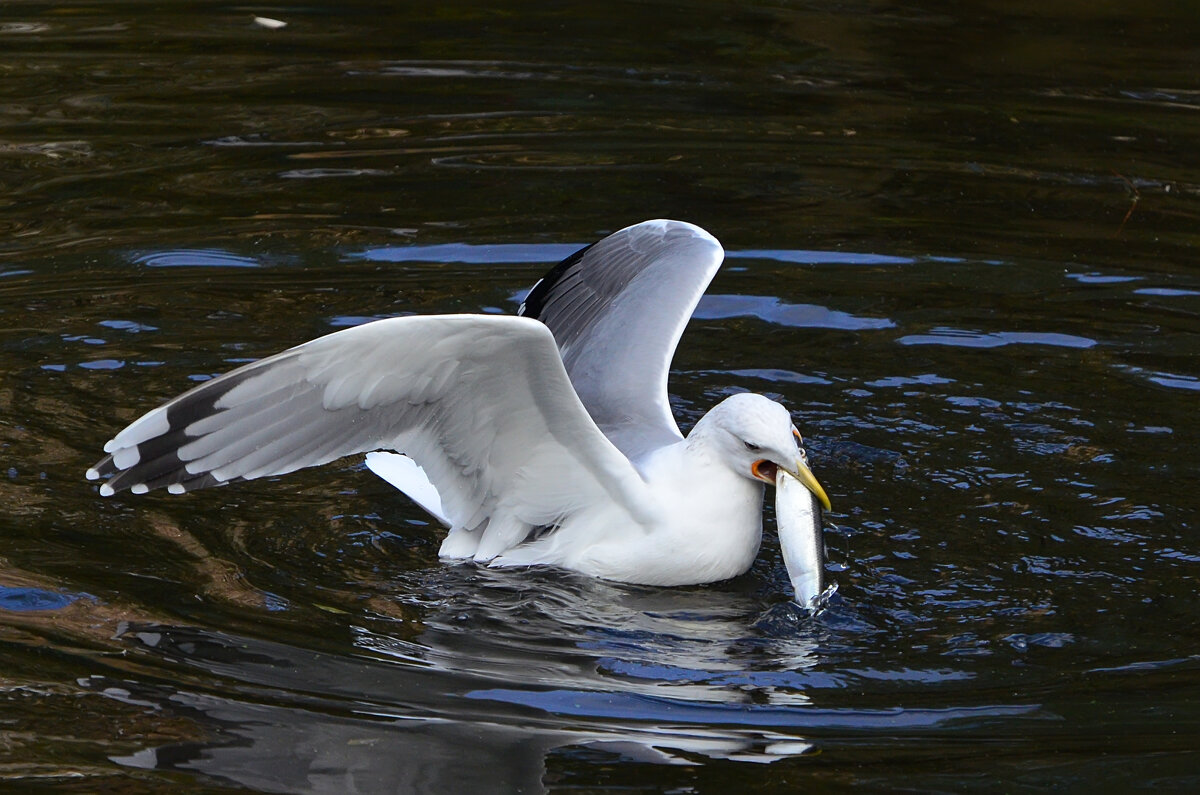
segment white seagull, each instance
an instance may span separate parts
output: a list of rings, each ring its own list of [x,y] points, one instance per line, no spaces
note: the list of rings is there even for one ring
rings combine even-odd
[[[172,493],[280,474],[367,452],[367,465],[449,527],[439,556],[500,566],[553,565],[612,580],[666,586],[714,582],[745,573],[761,546],[764,485],[791,475],[828,509],[828,497],[808,467],[801,437],[784,406],[758,394],[743,393],[724,399],[682,436],[670,411],[667,390],[669,364],[687,321],[725,256],[718,240],[694,224],[654,219],[620,230],[564,260],[534,286],[515,317],[465,314],[384,319],[330,334],[216,377],[142,416],[104,445],[107,456],[86,472],[106,497],[126,488],[137,495],[162,486]]]

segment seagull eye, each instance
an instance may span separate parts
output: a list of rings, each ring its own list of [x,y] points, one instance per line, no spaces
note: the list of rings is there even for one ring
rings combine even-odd
[[[747,450],[754,452],[761,450],[761,447],[758,445],[748,441],[744,441],[744,444]]]

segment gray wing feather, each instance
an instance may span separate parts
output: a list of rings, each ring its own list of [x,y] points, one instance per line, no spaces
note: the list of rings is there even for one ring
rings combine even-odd
[[[597,425],[621,451],[632,458],[682,438],[670,410],[667,383],[671,359],[688,320],[725,257],[719,242],[701,228],[680,221],[654,220],[627,227],[576,253],[556,267],[531,290],[518,313],[542,321],[551,329],[576,392]]]
[[[137,420],[104,446],[109,455],[86,473],[91,480],[104,480],[102,495],[128,488],[138,493],[163,486],[174,492],[289,472],[352,454],[382,449],[406,453],[421,465],[442,497],[445,514],[458,527],[473,528],[506,506],[518,505],[520,514],[504,518],[534,525],[553,523],[579,506],[606,499],[627,507],[631,521],[647,521],[654,511],[645,487],[624,456],[600,433],[573,392],[548,328],[527,318],[458,315],[397,318],[378,321],[331,334],[208,381]]]

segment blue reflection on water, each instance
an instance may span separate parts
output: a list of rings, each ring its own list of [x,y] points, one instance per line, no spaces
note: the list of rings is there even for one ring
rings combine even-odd
[[[751,316],[776,324],[791,327],[827,328],[845,330],[867,330],[891,328],[895,326],[894,322],[886,318],[861,317],[845,312],[811,304],[792,304],[771,296],[735,295],[705,295],[692,316],[704,320]]]
[[[260,263],[253,259],[237,255],[227,251],[216,249],[171,249],[173,250],[138,253],[133,256],[133,262],[148,267],[226,267],[255,268],[260,267]]]
[[[1118,369],[1144,378],[1157,385],[1175,389],[1181,389],[1191,391],[1200,391],[1200,378],[1187,374],[1158,371],[1130,365],[1120,365]]]
[[[347,259],[387,262],[449,262],[478,264],[559,262],[582,248],[584,244],[481,244],[450,243],[446,244],[390,246],[373,248],[348,254]]]
[[[1065,275],[1069,278],[1083,284],[1113,284],[1137,281],[1139,277],[1131,276],[1112,275],[1095,272],[1090,272],[1086,273],[1069,273]]]
[[[1072,348],[1090,348],[1098,344],[1096,340],[1075,335],[1049,332],[983,332],[945,327],[932,328],[928,334],[913,334],[900,337],[897,342],[904,345],[943,345],[961,347],[990,348],[1018,344],[1041,345]]]
[[[15,612],[22,612],[52,610],[56,610],[64,608],[87,595],[67,593],[36,588],[11,587],[0,585],[0,609]]]
[[[1162,297],[1200,296],[1200,290],[1196,290],[1176,288],[1143,288],[1132,291],[1137,295],[1146,295]]]
[[[774,382],[821,385],[829,385],[835,382],[827,378],[776,368],[743,368],[745,369],[722,370],[712,370],[704,372],[717,373],[726,373],[741,379],[754,378]]]
[[[990,705],[936,709],[913,709],[895,708],[875,710],[859,709],[798,708],[765,704],[728,704],[709,702],[689,702],[640,694],[557,689],[540,691],[493,688],[466,693],[470,699],[499,701],[543,710],[552,714],[631,719],[667,719],[681,723],[798,727],[810,729],[819,727],[884,728],[912,728],[941,726],[952,721],[989,719],[1004,716],[1034,715],[1042,710],[1035,704]]]
[[[805,264],[896,265],[912,264],[918,260],[911,257],[907,257],[856,252],[844,252],[792,250],[752,249],[726,252],[726,257],[732,259],[758,259]],[[959,261],[951,258],[938,258],[942,263]]]
[[[98,321],[97,325],[131,333],[138,333],[158,330],[158,328],[150,325],[128,320],[109,319]]]

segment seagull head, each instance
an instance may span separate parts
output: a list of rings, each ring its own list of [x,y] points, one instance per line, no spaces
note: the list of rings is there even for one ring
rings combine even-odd
[[[725,399],[706,416],[714,424],[717,441],[739,474],[773,485],[781,471],[795,478],[811,491],[825,509],[831,509],[829,498],[809,467],[802,437],[784,406],[759,394],[741,393]]]

